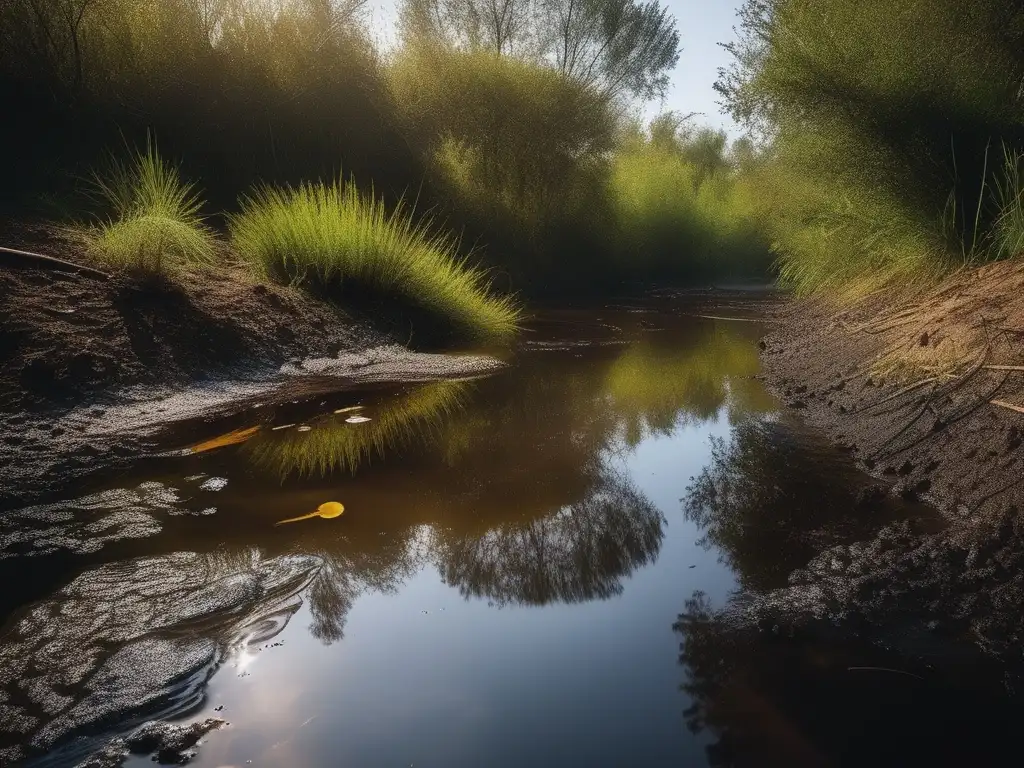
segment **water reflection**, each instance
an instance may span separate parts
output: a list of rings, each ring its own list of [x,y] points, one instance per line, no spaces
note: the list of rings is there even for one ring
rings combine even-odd
[[[459,407],[468,384],[462,381],[442,381],[411,388],[387,399],[365,416],[354,418],[344,409],[310,419],[303,426],[279,430],[265,428],[245,444],[244,450],[249,460],[262,470],[275,473],[282,478],[295,474],[302,476],[326,475],[336,471],[354,473],[367,462],[426,438]]]
[[[881,522],[916,511],[893,501],[853,469],[836,448],[832,448],[794,422],[772,417],[751,419],[736,424],[727,438],[710,436],[711,460],[702,472],[692,480],[683,501],[684,515],[704,532],[700,542],[706,549],[719,551],[746,589],[763,590],[784,586],[791,572],[806,565],[812,556],[825,547],[874,530]]]
[[[30,708],[19,712],[32,720],[16,738],[46,746],[74,733],[76,725],[61,726],[56,741],[40,741],[40,730],[79,701],[93,701],[89,680],[103,680],[111,700],[153,703],[145,714],[183,711],[200,699],[208,676],[227,649],[246,635],[264,642],[294,615],[302,599],[312,636],[327,645],[341,641],[359,596],[394,593],[431,565],[449,587],[467,600],[534,606],[607,599],[628,591],[627,578],[658,559],[666,540],[666,518],[624,470],[622,458],[648,437],[680,434],[676,428],[726,420],[738,426],[734,443],[717,445],[710,474],[691,491],[692,518],[708,531],[707,546],[721,546],[751,585],[774,580],[771,550],[783,534],[757,528],[755,506],[772,500],[758,487],[786,467],[785,459],[752,455],[772,448],[771,422],[759,418],[774,405],[753,379],[757,358],[752,331],[689,319],[674,327],[669,317],[647,326],[644,317],[615,317],[622,344],[576,344],[570,353],[522,350],[512,369],[487,379],[428,383],[325,396],[243,414],[229,423],[198,426],[221,434],[204,441],[192,434],[192,453],[166,459],[161,480],[174,496],[131,500],[130,509],[152,524],[130,542],[112,538],[98,556],[122,560],[90,567],[56,595],[32,608],[32,615],[65,616],[67,639],[56,659],[78,646],[91,665],[71,687],[53,687],[54,695],[74,699],[44,716]],[[50,645],[44,632],[36,646],[25,639],[36,625],[18,624],[0,638],[0,661],[39,658]],[[43,542],[64,542],[65,527],[88,536],[88,515],[102,494],[87,497],[65,524],[47,511]],[[344,516],[277,528],[273,523],[314,510],[329,498],[345,504]],[[189,673],[169,684],[138,659],[145,648]],[[14,696],[27,698],[33,670],[16,663],[1,681]],[[67,545],[36,546],[29,530],[10,551],[54,551]],[[124,647],[133,660],[121,674],[101,671]],[[195,609],[189,616],[155,606],[176,606],[192,594]],[[155,471],[151,462],[121,484],[137,485]],[[229,479],[215,488],[192,482],[202,476]],[[109,629],[120,614],[131,615],[127,631]],[[157,698],[146,699],[138,681],[150,681]],[[167,537],[189,553],[167,554]],[[239,563],[209,553],[239,553]],[[276,578],[279,569],[303,574]]]
[[[444,582],[458,587],[464,597],[485,597],[499,604],[515,603],[541,605],[554,601],[572,603],[611,597],[622,593],[622,579],[655,559],[662,543],[664,519],[659,510],[624,477],[604,467],[584,498],[550,513],[531,517],[526,509],[523,517],[489,526],[483,532],[440,530],[435,555]]]
[[[607,376],[608,392],[623,423],[625,442],[633,447],[649,435],[669,435],[681,420],[697,423],[714,419],[724,407],[730,420],[735,421],[747,415],[774,410],[775,404],[760,386],[748,386],[759,367],[757,348],[750,341],[728,330],[711,326],[691,344],[644,342],[630,346],[612,365]],[[731,396],[737,392],[741,393],[740,397]]]

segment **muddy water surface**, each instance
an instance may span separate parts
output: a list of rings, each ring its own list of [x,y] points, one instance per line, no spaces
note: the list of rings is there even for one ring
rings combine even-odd
[[[893,519],[934,526],[930,511],[882,498],[841,453],[808,434],[757,382],[760,298],[736,300],[644,300],[601,309],[542,312],[531,324],[505,370],[487,377],[350,391],[248,410],[227,420],[178,424],[161,437],[163,454],[96,481],[79,495],[10,513],[0,567],[5,583],[0,651],[0,761],[72,766],[111,739],[156,716],[186,723],[219,716],[230,724],[206,736],[193,762],[200,766],[569,766],[838,765],[921,752],[914,739],[933,739],[956,722],[945,695],[960,705],[977,692],[953,673],[907,673],[886,643],[843,630],[839,637],[805,636],[771,625],[743,626],[741,605],[787,585],[789,573],[832,544],[856,541]],[[715,614],[728,605],[736,609],[733,621]]]

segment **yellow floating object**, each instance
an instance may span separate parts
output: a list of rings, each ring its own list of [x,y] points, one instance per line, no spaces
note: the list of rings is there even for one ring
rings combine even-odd
[[[260,426],[248,428],[236,430],[196,444],[187,449],[189,453],[195,454],[204,452],[227,446],[244,442],[252,437],[260,430]]]
[[[342,515],[344,511],[344,507],[341,503],[335,502],[327,502],[320,505],[314,512],[301,516],[278,521],[275,525],[296,522],[313,518],[318,517],[325,519],[331,519],[336,518]]]

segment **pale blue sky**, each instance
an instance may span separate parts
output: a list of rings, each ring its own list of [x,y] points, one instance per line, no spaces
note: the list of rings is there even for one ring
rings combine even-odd
[[[703,113],[695,122],[726,129],[734,139],[741,133],[728,116],[721,114],[713,87],[718,68],[728,63],[730,57],[717,43],[733,40],[736,12],[742,0],[664,0],[676,18],[681,38],[682,51],[663,107],[683,113],[696,112]],[[389,41],[394,20],[396,0],[371,0],[371,24],[381,42]],[[650,104],[646,111],[651,115],[661,110],[662,104]]]

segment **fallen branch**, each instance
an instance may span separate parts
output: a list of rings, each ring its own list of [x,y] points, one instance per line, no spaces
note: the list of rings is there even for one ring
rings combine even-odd
[[[759,318],[749,318],[733,317],[709,315],[697,314],[691,314],[687,316],[703,319],[707,319],[729,321],[740,322],[763,323],[771,322],[770,320]]]
[[[937,381],[940,377],[930,377],[907,386],[880,401],[871,404],[862,408],[853,411],[854,414],[873,409],[888,402],[898,398],[918,388]]]
[[[0,247],[0,267],[17,268],[37,268],[72,272],[99,279],[106,280],[110,279],[110,275],[99,270],[72,262],[36,253],[3,247]]]
[[[1024,407],[1009,403],[1004,401],[998,400],[989,400],[990,404],[1010,410],[1023,414],[1024,414]]]
[[[1015,371],[1024,372],[1024,366],[1000,365],[988,365],[983,368],[987,370],[1002,371]]]

